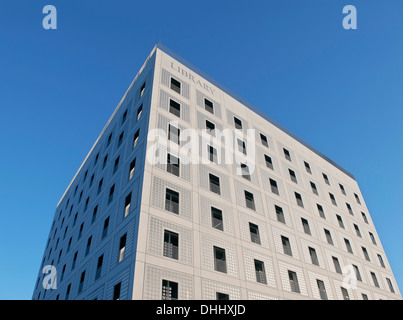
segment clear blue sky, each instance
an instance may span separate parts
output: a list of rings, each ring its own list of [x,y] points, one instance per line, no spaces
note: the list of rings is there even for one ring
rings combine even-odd
[[[403,1],[340,0],[216,1],[144,1],[122,0],[109,1],[55,0],[2,0],[0,6],[0,247],[0,299],[30,299],[56,206],[65,189],[155,43],[159,41],[244,98],[349,171],[356,177],[399,285],[403,290],[403,214],[402,210],[403,180],[402,160],[403,154]],[[358,12],[358,30],[342,29],[342,8],[349,3],[355,5]],[[42,29],[42,8],[49,3],[58,9],[58,30]]]

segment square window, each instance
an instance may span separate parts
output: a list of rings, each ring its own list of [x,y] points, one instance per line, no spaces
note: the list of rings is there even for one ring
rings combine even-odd
[[[178,117],[180,117],[180,104],[175,101],[171,99],[170,98],[169,112],[173,114]]]
[[[249,228],[250,232],[251,242],[255,243],[260,245],[261,244],[260,239],[259,229],[257,225],[252,223],[249,223]]]
[[[267,284],[266,275],[265,271],[264,264],[263,262],[255,259],[254,262],[256,276],[256,280],[258,283]]]
[[[287,149],[283,148],[284,155],[287,160],[291,161],[291,157],[290,153]]]
[[[269,147],[267,137],[265,135],[261,134],[260,135],[262,145],[266,146],[264,147]]]
[[[171,89],[179,94],[181,94],[181,83],[177,80],[175,78],[171,77],[170,86]]]
[[[212,227],[218,230],[224,231],[223,230],[223,220],[222,211],[216,208],[212,207],[211,208],[211,213],[212,223]]]
[[[144,82],[140,89],[139,97],[141,98],[143,95],[145,90],[146,82]]]
[[[208,120],[206,120],[206,132],[211,135],[214,136],[215,136],[215,125],[211,122]]]
[[[180,173],[180,167],[179,158],[176,157],[168,153],[167,156],[167,172],[168,172],[175,175],[179,177]]]
[[[267,156],[269,155],[264,155],[265,161],[266,166],[271,169],[273,170],[273,168],[274,170],[272,161],[271,157]]]
[[[219,195],[220,195],[220,182],[219,177],[216,176],[212,174],[209,174],[209,178],[210,190],[211,191]]]
[[[164,300],[178,300],[178,283],[176,282],[170,281],[163,279],[162,282],[162,295],[161,299]]]
[[[244,192],[245,196],[246,207],[251,208],[249,209],[255,210],[255,205],[254,198],[253,194],[245,190]]]
[[[168,139],[174,142],[179,145],[180,144],[179,140],[180,134],[180,129],[170,124],[169,123],[168,132]]]
[[[164,240],[163,255],[166,257],[178,260],[178,253],[179,235],[176,233],[168,230],[164,230]]]
[[[226,260],[226,256],[225,249],[214,246],[213,248],[214,252],[214,268],[215,270],[220,272],[227,273]]]
[[[204,100],[205,110],[213,114],[214,114],[214,108],[213,103],[209,100],[205,98]]]
[[[179,193],[170,189],[167,188],[166,190],[166,194],[165,209],[166,210],[176,214],[179,214]]]
[[[242,121],[239,119],[235,117],[234,116],[234,120],[235,128],[238,129],[242,129]]]

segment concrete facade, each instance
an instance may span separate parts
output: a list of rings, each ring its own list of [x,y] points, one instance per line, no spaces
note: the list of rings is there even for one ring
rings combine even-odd
[[[401,299],[400,292],[358,185],[352,175],[193,66],[162,45],[157,44],[121,101],[58,204],[33,295],[33,299],[224,299]],[[199,143],[197,153],[186,150],[186,140],[180,142],[177,150],[162,140],[152,141],[146,136],[156,128],[166,132],[178,128],[182,135],[188,128],[198,135],[192,138],[200,143],[206,126],[213,125],[217,133],[226,129],[233,131],[241,125],[237,132],[250,144],[245,135],[253,134],[254,150],[250,156],[255,164],[246,177],[238,174],[239,163],[231,164],[226,149],[228,141],[214,140],[215,149],[226,161],[211,161],[202,156],[206,145]],[[41,272],[44,265],[54,265],[57,271],[56,290],[45,290],[41,284],[46,275]],[[152,164],[148,159],[156,150],[161,158],[179,159],[179,166],[173,167],[165,163]],[[349,275],[358,273],[356,287],[350,287],[346,281]],[[219,180],[219,186],[214,184],[213,178]],[[195,163],[185,164],[190,158]]]

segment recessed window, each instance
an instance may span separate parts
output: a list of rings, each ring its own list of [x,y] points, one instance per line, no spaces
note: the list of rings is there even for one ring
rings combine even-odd
[[[82,222],[82,225],[81,223],[78,236],[78,240],[81,238],[83,231],[84,226],[84,222]]]
[[[123,130],[119,136],[118,141],[118,146],[117,147],[119,148],[123,141],[124,133],[124,132]]]
[[[180,104],[175,101],[171,99],[170,98],[169,112],[173,114],[178,117],[180,117]]]
[[[290,286],[292,292],[296,293],[300,293],[300,289],[299,287],[298,280],[296,272],[290,271],[289,269],[288,273]]]
[[[331,193],[329,193],[329,196],[333,205],[337,206],[336,200],[333,194]]]
[[[317,204],[317,208],[319,213],[319,216],[324,219],[326,219],[323,207],[321,205]]]
[[[358,204],[362,204],[361,203],[360,199],[358,195],[354,193],[355,198]]]
[[[342,274],[342,271],[340,263],[337,257],[332,256],[332,260],[334,265],[335,271],[340,274]]]
[[[215,271],[224,272],[222,273],[227,273],[226,260],[226,256],[225,249],[214,246],[213,248],[214,254],[214,267]]]
[[[308,221],[306,219],[302,218],[301,219],[301,220],[304,232],[309,235],[311,235],[311,233]]]
[[[104,223],[102,235],[102,239],[103,239],[107,236],[108,232],[110,218],[108,216],[104,221]]]
[[[122,123],[121,121],[122,124],[126,121],[128,112],[128,110],[126,109],[122,117]]]
[[[357,280],[362,282],[362,279],[358,266],[354,265],[352,265],[355,273],[356,277]]]
[[[246,145],[245,142],[239,139],[237,139],[238,149],[241,152],[246,155],[247,153],[246,149]]]
[[[299,206],[303,208],[304,207],[302,199],[302,197],[299,193],[295,192],[294,192],[297,204]]]
[[[138,129],[134,135],[133,141],[133,145],[132,148],[135,148],[138,143],[139,138],[139,134],[140,128],[139,131]]]
[[[369,224],[368,220],[365,214],[366,213],[361,212],[362,216],[363,219],[366,224]]]
[[[287,149],[283,148],[284,155],[287,160],[291,161],[291,157],[290,153]]]
[[[346,193],[343,185],[341,184],[339,184],[340,189],[343,195],[346,195]]]
[[[264,147],[269,147],[267,137],[265,135],[261,134],[260,135],[262,145],[266,146]]]
[[[278,189],[277,182],[274,180],[270,178],[269,179],[270,185],[272,193],[274,193],[278,195],[279,195],[279,191]]]
[[[214,207],[211,207],[211,213],[212,223],[212,227],[218,230],[219,230],[223,231],[223,218],[222,211]]]
[[[354,224],[354,228],[358,237],[362,237],[361,234],[360,230],[358,226],[359,225]]]
[[[311,181],[310,182],[311,188],[313,193],[317,195],[318,195],[318,193],[317,189],[316,184]]]
[[[328,244],[333,245],[334,245],[330,231],[326,229],[324,229],[325,236],[328,243]]]
[[[325,286],[323,281],[319,280],[317,280],[317,284],[321,300],[328,300],[328,299]]]
[[[324,173],[322,173],[324,180],[326,184],[330,185],[330,182],[327,175]]]
[[[341,289],[342,295],[344,300],[350,300],[350,299],[347,289],[343,287],[341,287]]]
[[[95,276],[95,280],[98,280],[96,279],[100,278],[102,272],[103,260],[104,256],[102,253],[102,255],[98,257],[96,272]]]
[[[307,172],[311,174],[312,174],[311,167],[310,169],[310,164],[305,161],[304,160],[304,165]]]
[[[383,259],[381,255],[377,254],[378,259],[380,263],[381,267],[385,268],[385,265]]]
[[[213,114],[214,114],[214,110],[213,103],[209,100],[205,98],[204,100],[205,110]]]
[[[138,121],[141,117],[143,108],[143,104],[141,104],[137,111],[136,121]]]
[[[162,282],[162,295],[161,299],[164,300],[178,300],[178,283],[176,282],[170,281],[163,279]]]
[[[229,295],[224,293],[218,292],[216,292],[216,300],[229,300]]]
[[[236,129],[242,129],[242,121],[239,119],[235,117],[234,118],[234,124]]]
[[[98,152],[95,158],[94,163],[94,168],[97,163],[99,158],[99,152]]]
[[[395,293],[395,291],[392,284],[391,280],[388,278],[386,278],[387,283],[390,291],[393,293]]]
[[[74,270],[77,260],[78,255],[78,251],[76,251],[73,257],[73,260],[71,270]]]
[[[175,78],[171,77],[170,86],[171,89],[179,94],[181,93],[181,83],[177,80]]]
[[[271,157],[267,156],[269,155],[264,155],[265,161],[266,166],[271,169],[273,170],[274,169]]]
[[[90,197],[87,197],[84,208],[84,213],[87,209],[89,204]],[[62,226],[63,224],[64,219],[63,217]]]
[[[362,247],[362,249],[364,256],[367,261],[370,261],[370,259],[367,249],[364,247]]]
[[[126,245],[127,234],[124,234],[120,239],[119,245],[119,249],[118,262],[121,262],[124,258],[125,257]]]
[[[312,264],[317,265],[315,266],[319,266],[319,263],[316,251],[314,248],[309,247],[309,252],[311,259]]]
[[[120,300],[121,284],[120,282],[114,286],[113,292],[113,296],[112,300]]]
[[[373,244],[376,245],[377,245],[377,243],[374,236],[370,231],[369,234],[369,235],[371,239]]]
[[[206,120],[206,129],[207,133],[213,136],[215,136],[215,124],[211,122],[208,120]]]
[[[347,251],[352,254],[353,254],[353,251],[349,240],[345,238],[344,240],[346,247]]]
[[[140,99],[143,95],[145,90],[146,82],[144,82],[140,89],[139,95]]]
[[[90,236],[87,241],[86,251],[85,252],[85,256],[87,256],[89,254],[91,246],[92,238],[92,236]]]
[[[286,236],[281,236],[281,238],[283,249],[284,254],[291,256],[292,256],[292,252],[290,243],[289,238],[285,237]]]
[[[163,255],[166,257],[178,260],[178,253],[179,235],[176,233],[168,230],[164,230],[164,242]]]
[[[104,169],[107,163],[108,158],[108,154],[104,157],[102,169],[103,167]]]
[[[368,295],[366,294],[362,294],[362,299],[365,300],[369,300]]]
[[[261,261],[254,259],[254,263],[256,276],[256,280],[258,283],[267,284],[266,275],[264,265],[265,264]]]
[[[277,218],[277,222],[278,221],[284,224],[286,223],[285,220],[284,213],[282,208],[276,205],[275,206],[275,210]]]
[[[370,272],[374,285],[374,286],[379,288],[379,283],[377,279],[376,274],[374,272]]]
[[[115,188],[115,183],[110,189],[108,200],[108,204],[110,204],[113,200]]]
[[[352,215],[354,215],[352,208],[350,204],[346,203],[346,208],[347,206],[348,212]]]
[[[251,209],[254,210],[255,210],[255,205],[254,198],[253,194],[245,190],[244,193],[245,197],[246,207]]]
[[[113,173],[117,173],[115,172],[117,171],[119,166],[120,156],[119,156],[115,159]]]
[[[176,143],[176,144],[180,144],[179,140],[180,134],[180,129],[170,124],[169,123],[168,134],[168,139]]]
[[[168,172],[175,175],[179,177],[180,173],[179,175],[180,171],[179,158],[176,157],[168,153],[167,156],[167,172]]]
[[[260,245],[261,244],[260,239],[260,237],[258,225],[254,224],[250,222],[249,224],[249,228],[251,240],[251,242],[255,243]]]
[[[249,169],[247,165],[245,164],[241,164],[241,167],[242,177],[250,181],[251,179]]]
[[[211,162],[218,163],[217,150],[217,149],[209,145],[207,146],[208,150],[208,153],[209,159]]]
[[[296,175],[294,171],[290,169],[288,169],[290,177],[290,178],[293,182],[297,183],[297,180]]]
[[[342,218],[340,215],[336,215],[336,217],[340,227],[344,229],[345,228],[344,225]]]
[[[134,158],[130,164],[129,169],[129,180],[131,180],[133,178],[135,169],[136,162],[136,158],[135,160]]]
[[[219,195],[220,195],[220,182],[219,177],[216,176],[210,173],[209,175],[209,179],[210,191],[211,191]]]
[[[166,190],[166,194],[165,209],[166,210],[176,214],[179,214],[179,193],[170,189],[167,188]]]
[[[130,212],[131,202],[132,194],[131,192],[126,196],[125,200],[124,215],[124,217],[127,217]]]
[[[78,290],[78,294],[82,292],[83,287],[85,279],[85,273],[87,272],[83,271],[81,274],[79,285]]]
[[[107,146],[109,146],[111,142],[112,138],[112,133],[111,133],[108,138],[107,142]]]

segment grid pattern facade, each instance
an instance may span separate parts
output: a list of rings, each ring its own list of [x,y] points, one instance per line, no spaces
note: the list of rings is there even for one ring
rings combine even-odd
[[[137,168],[141,171],[136,190],[122,185],[128,173],[123,173],[119,179],[105,179],[103,206],[107,206],[112,185],[116,187],[116,209],[100,210],[98,232],[93,241],[98,245],[90,263],[80,265],[81,270],[89,268],[96,274],[98,254],[110,250],[103,258],[110,271],[104,271],[101,276],[106,278],[97,289],[94,283],[85,283],[88,298],[109,299],[118,280],[119,257],[121,236],[127,233],[127,254],[133,256],[132,263],[125,266],[129,271],[128,285],[122,280],[120,299],[159,299],[168,297],[174,299],[313,299],[402,299],[399,290],[359,188],[352,176],[297,140],[277,125],[265,119],[246,106],[242,101],[229,94],[216,83],[159,44],[154,51],[153,70],[145,96],[150,97],[148,106],[143,104],[143,116],[147,122],[146,131],[140,128],[139,143],[144,145]],[[147,163],[145,156],[154,146],[151,142],[145,143],[147,130],[161,129],[167,132],[170,124],[182,132],[187,129],[194,129],[200,142],[207,121],[218,129],[238,129],[246,139],[247,129],[255,129],[255,165],[249,179],[235,173],[240,164],[227,162],[223,165],[202,158],[202,149],[197,147],[197,154],[178,153],[162,141],[157,143],[164,159],[168,153],[180,159],[179,173],[168,172],[167,165]],[[167,229],[178,236],[178,259],[163,254],[164,233]],[[355,266],[361,277],[354,288],[345,288],[345,275],[339,273],[347,266]],[[112,233],[109,246],[100,240],[105,216],[109,215]],[[131,224],[122,218],[125,208],[125,200],[132,190],[132,201]],[[133,157],[132,140],[126,147],[124,166],[128,167]],[[138,126],[137,121],[127,119],[131,127],[127,126],[128,137],[133,137]],[[67,283],[71,282],[73,293],[80,284],[78,272],[74,280],[70,274]],[[211,175],[219,178],[219,192],[212,192]],[[117,137],[122,129],[117,121],[106,128],[114,128]],[[167,196],[172,190],[177,198],[173,206]],[[224,150],[226,141],[216,140],[215,146]],[[120,107],[113,119],[121,119],[124,107]],[[135,92],[134,98],[141,89],[142,81],[138,81]],[[185,147],[189,140],[179,141],[178,147]],[[221,213],[219,218],[211,216],[214,210]],[[186,162],[186,156],[200,163]],[[58,208],[65,206],[66,195]],[[104,140],[109,137],[106,131],[101,136]],[[99,174],[93,184],[98,188]],[[138,107],[139,100],[131,102]],[[68,192],[74,191],[74,182]],[[40,290],[36,289],[34,299]],[[170,110],[171,102],[175,108]]]

